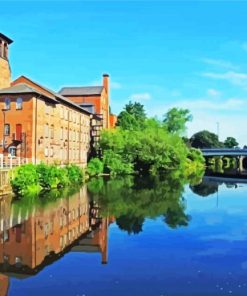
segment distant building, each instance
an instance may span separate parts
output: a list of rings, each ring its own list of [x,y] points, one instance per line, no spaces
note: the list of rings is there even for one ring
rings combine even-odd
[[[116,126],[117,120],[117,116],[113,114],[110,114],[110,128],[115,128]]]
[[[94,106],[94,113],[100,116],[102,116],[103,120],[103,128],[110,128],[109,100],[109,75],[104,73],[103,78],[102,86],[96,86],[68,87],[64,87],[58,92],[62,95],[68,98],[77,104],[81,106],[90,105],[90,104]]]

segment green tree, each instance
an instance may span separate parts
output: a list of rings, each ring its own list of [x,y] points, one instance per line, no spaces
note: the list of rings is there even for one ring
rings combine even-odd
[[[191,115],[189,110],[188,109],[172,108],[164,115],[164,119],[163,121],[164,125],[170,133],[174,133],[183,134],[186,130],[186,123],[192,120],[192,115]]]
[[[228,148],[233,148],[238,146],[239,144],[234,137],[227,137],[225,141],[224,142],[224,146]]]
[[[217,135],[206,130],[204,130],[195,134],[190,138],[191,146],[195,148],[218,148],[222,147],[222,143],[220,143]]]
[[[118,118],[117,123],[116,125],[121,127],[122,129],[129,130],[134,130],[142,128],[144,124],[146,118],[146,114],[143,105],[137,102],[133,103],[129,102],[125,107],[123,111],[119,114]]]

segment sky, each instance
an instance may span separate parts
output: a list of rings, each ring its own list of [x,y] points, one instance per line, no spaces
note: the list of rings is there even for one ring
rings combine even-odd
[[[10,60],[12,71],[12,79],[25,75],[55,91],[64,86],[77,86],[101,84],[102,73],[109,73],[111,84],[111,108],[114,113],[118,114],[129,100],[141,102],[144,106],[148,115],[162,117],[171,107],[188,108],[193,116],[193,121],[188,124],[187,136],[204,129],[217,133],[217,124],[219,128],[219,136],[222,141],[228,136],[234,136],[241,146],[247,144],[247,33],[247,1],[118,1],[10,1],[0,0],[0,31],[15,41],[10,48]]]

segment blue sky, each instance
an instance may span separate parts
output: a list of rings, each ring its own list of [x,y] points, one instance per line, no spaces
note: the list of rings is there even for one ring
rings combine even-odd
[[[10,50],[10,55],[13,79],[23,74],[55,90],[66,85],[88,85],[101,83],[101,75],[106,72],[110,74],[111,82],[111,103],[113,112],[118,113],[129,100],[138,100],[144,104],[149,115],[156,115],[160,117],[170,108],[174,106],[190,109],[194,119],[188,126],[188,136],[204,128],[216,133],[218,121],[220,128],[220,140],[229,135],[235,136],[241,145],[247,144],[247,47],[246,20],[247,2],[225,1],[216,2],[212,1],[108,1],[1,1],[0,31],[14,40]]]

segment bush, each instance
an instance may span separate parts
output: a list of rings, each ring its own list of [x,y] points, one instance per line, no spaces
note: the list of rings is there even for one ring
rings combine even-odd
[[[133,164],[124,162],[120,155],[117,154],[110,150],[106,150],[108,151],[105,151],[103,159],[104,167],[104,172],[109,173],[114,176],[117,175],[125,175],[132,174],[133,172]]]
[[[71,184],[74,183],[82,183],[84,178],[83,170],[79,167],[73,164],[65,166],[65,171],[66,169],[68,179]]]
[[[39,191],[39,176],[37,172],[36,167],[32,164],[27,164],[19,167],[14,170],[13,174],[13,178],[11,181],[11,185],[13,190],[15,194],[20,194],[24,193],[24,192],[32,189],[32,191],[35,190]]]
[[[31,164],[23,165],[15,169],[13,173],[13,178],[11,181],[11,185],[14,192],[19,195],[23,195],[24,193],[31,192],[39,193],[42,189],[47,190],[64,187],[71,184],[77,184],[82,183],[83,179],[83,172],[80,168],[75,165],[69,165],[64,168],[54,165],[48,165],[41,163],[42,164],[35,165]]]
[[[87,168],[87,172],[89,175],[90,176],[95,176],[99,175],[103,173],[103,166],[104,168],[102,161],[100,159],[96,158],[92,158],[89,162]]]

